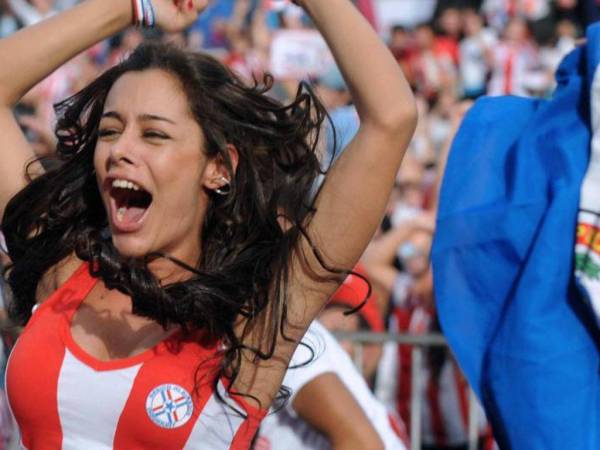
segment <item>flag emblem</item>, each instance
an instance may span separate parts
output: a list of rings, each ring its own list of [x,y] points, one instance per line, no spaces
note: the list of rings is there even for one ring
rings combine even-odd
[[[151,391],[146,400],[146,410],[149,417],[154,423],[160,427],[170,429],[179,427],[187,423],[191,416],[193,411],[193,403],[190,395],[183,387],[173,384],[164,384],[157,387]]]

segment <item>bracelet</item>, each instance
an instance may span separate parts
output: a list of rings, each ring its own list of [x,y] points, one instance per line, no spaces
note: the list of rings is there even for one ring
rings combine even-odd
[[[135,26],[139,26],[141,22],[140,18],[142,17],[142,5],[141,0],[132,0],[132,8],[133,12],[132,17],[132,24]]]
[[[155,13],[153,5],[151,0],[132,0],[133,13],[132,22],[134,26],[141,27],[152,28],[155,24]]]
[[[144,9],[144,26],[150,28],[154,27],[155,23],[155,12],[151,0],[142,0],[142,2]]]

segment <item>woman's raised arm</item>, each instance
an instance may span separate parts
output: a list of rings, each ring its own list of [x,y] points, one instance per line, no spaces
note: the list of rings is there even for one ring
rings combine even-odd
[[[417,113],[413,94],[399,66],[388,49],[368,23],[348,0],[301,0],[304,6],[324,36],[349,87],[360,119],[360,128],[354,139],[350,142],[331,170],[316,201],[317,211],[309,226],[308,232],[315,245],[322,253],[327,263],[333,267],[352,268],[371,239],[381,220],[402,158],[416,127]],[[319,265],[315,263],[313,267],[318,270]]]
[[[88,0],[63,13],[20,31],[0,41],[0,158],[3,162],[0,166],[0,217],[9,199],[26,184],[25,165],[35,157],[12,113],[11,109],[28,90],[64,63],[85,49],[127,27],[132,21],[132,0]],[[153,0],[156,11],[157,25],[166,30],[181,30],[193,22],[199,12],[205,7],[207,0],[193,0],[192,7],[188,7],[188,2],[175,2],[171,0]]]
[[[285,331],[285,336],[298,340],[338,285],[334,282],[324,282],[313,275],[331,275],[313,255],[311,244],[319,250],[327,266],[346,269],[353,268],[381,221],[398,168],[416,126],[417,112],[412,92],[397,63],[383,42],[350,0],[298,0],[299,4],[306,10],[327,42],[351,91],[361,122],[359,131],[332,168],[316,200],[317,211],[306,230],[313,244],[306,240],[301,244],[307,260],[297,255],[292,259],[287,308],[288,325]],[[268,404],[273,397],[296,344],[281,337],[273,358],[265,362],[256,362],[250,353],[243,363],[236,387],[243,392],[249,392]],[[250,345],[261,346],[261,337],[259,332],[250,338]]]
[[[358,132],[331,169],[316,200],[316,212],[307,229],[308,236],[320,253],[326,266],[351,270],[363,252],[380,223],[400,164],[416,126],[417,112],[413,94],[399,66],[388,49],[370,25],[349,0],[301,0],[303,5],[325,38],[350,89],[360,120]],[[304,242],[304,252],[308,259],[307,263],[295,263],[290,289],[292,301],[289,310],[290,321],[300,329],[315,316],[336,287],[336,283],[321,283],[311,275],[311,269],[322,275],[331,275],[312,254],[310,242]]]

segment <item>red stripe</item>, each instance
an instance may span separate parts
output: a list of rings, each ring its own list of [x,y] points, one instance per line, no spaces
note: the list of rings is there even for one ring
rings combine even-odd
[[[397,410],[410,433],[411,428],[410,415],[410,405],[412,385],[411,368],[411,347],[406,345],[398,345],[399,371],[398,377],[399,381],[399,385],[397,391]],[[409,329],[411,311],[401,308],[394,309],[394,317],[397,325],[396,329],[390,331],[405,332]]]
[[[388,420],[390,425],[392,429],[396,435],[405,445],[408,448],[410,444],[410,440],[406,429],[399,416],[388,412]]]
[[[430,379],[426,391],[427,399],[431,414],[432,426],[433,435],[437,445],[443,446],[446,445],[446,434],[442,412],[441,412],[439,388],[439,380]]]
[[[247,415],[246,419],[241,423],[234,436],[229,450],[246,450],[250,448],[253,439],[258,431],[261,422],[267,414],[268,410],[261,409],[251,404],[241,395],[230,392],[229,396]],[[226,389],[230,387],[229,380],[221,379],[221,382]]]
[[[259,428],[260,423],[266,414],[266,411],[258,415],[254,414],[249,414],[248,418],[240,425],[231,443],[230,450],[248,450],[253,439]]]
[[[31,449],[40,450],[60,449],[62,445],[62,432],[58,410],[58,381],[65,351],[56,331],[56,322],[52,321],[50,317],[40,317],[35,326],[30,328],[19,339],[12,353],[7,371],[7,393],[9,397],[11,407],[20,429],[24,446]]]
[[[486,428],[485,432],[484,441],[484,450],[493,450],[495,446],[495,443],[492,430],[490,425],[489,424]]]
[[[514,50],[511,48],[509,51],[508,59],[507,59],[504,72],[504,94],[511,94],[513,88],[512,77],[514,58]]]
[[[373,27],[376,31],[378,28],[374,9],[373,0],[357,0],[357,6],[358,8]]]

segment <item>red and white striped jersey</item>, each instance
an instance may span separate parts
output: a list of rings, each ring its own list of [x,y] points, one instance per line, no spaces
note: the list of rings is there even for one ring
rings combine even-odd
[[[501,42],[490,49],[492,57],[491,76],[488,86],[488,95],[509,95],[530,96],[531,92],[535,92],[544,83],[539,81],[539,71],[537,70],[538,60],[538,55],[535,49],[529,44],[515,44],[507,42]]]
[[[214,390],[211,376],[218,361],[215,346],[207,348],[178,334],[173,335],[147,351],[129,358],[107,361],[98,360],[87,353],[73,340],[70,329],[71,320],[75,312],[97,281],[90,274],[85,263],[75,274],[35,311],[11,354],[7,370],[7,391],[11,408],[21,432],[23,447],[31,450],[60,449],[117,449],[130,450],[145,449],[244,450],[248,448],[265,412],[252,407],[237,396],[229,397],[223,384],[219,383],[219,391],[227,401],[227,405],[219,401]],[[195,373],[200,365],[202,373]]]

